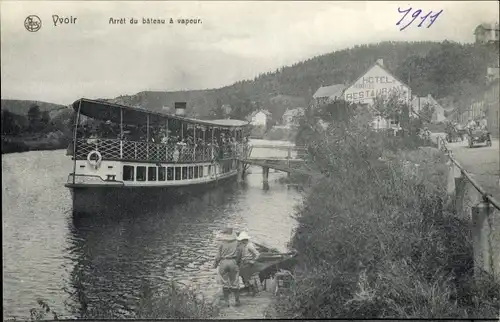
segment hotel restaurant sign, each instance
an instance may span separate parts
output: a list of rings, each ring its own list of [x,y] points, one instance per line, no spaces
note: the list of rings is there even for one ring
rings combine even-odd
[[[362,104],[372,104],[375,97],[380,96],[386,96],[393,92],[398,92],[402,94],[409,104],[411,97],[411,92],[408,86],[395,79],[393,75],[377,64],[375,64],[370,70],[352,85],[344,91],[344,99],[350,102]]]

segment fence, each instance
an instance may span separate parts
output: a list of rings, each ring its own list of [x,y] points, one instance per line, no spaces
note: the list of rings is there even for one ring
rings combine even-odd
[[[91,151],[98,151],[101,155],[103,160],[149,161],[154,162],[208,162],[214,159],[225,159],[238,157],[244,153],[246,148],[244,144],[235,144],[231,146],[218,147],[212,146],[179,145],[170,143],[165,144],[148,142],[132,141],[127,141],[115,139],[76,139],[76,159],[81,160],[85,160]]]
[[[457,216],[470,220],[471,226],[471,232],[474,251],[474,266],[476,270],[485,271],[492,274],[495,278],[500,279],[500,202],[484,190],[476,180],[460,164],[453,156],[453,152],[447,148],[446,143],[442,137],[437,137],[438,148],[446,153],[449,159],[448,188],[449,201],[448,206]]]

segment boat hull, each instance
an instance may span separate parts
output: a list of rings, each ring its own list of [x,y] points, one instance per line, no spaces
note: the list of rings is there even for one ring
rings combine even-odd
[[[73,214],[78,215],[87,215],[91,214],[102,215],[112,213],[134,213],[138,211],[153,210],[160,210],[184,198],[194,195],[200,194],[206,191],[231,182],[235,182],[238,174],[234,173],[223,178],[205,183],[192,185],[160,187],[137,187],[92,185],[66,185],[71,191],[73,206]]]

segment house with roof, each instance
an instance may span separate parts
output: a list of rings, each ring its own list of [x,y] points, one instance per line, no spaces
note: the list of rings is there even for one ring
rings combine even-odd
[[[412,101],[410,113],[410,117],[418,117],[420,113],[425,106],[429,105],[434,108],[434,112],[430,121],[434,123],[444,122],[447,119],[445,115],[445,109],[433,98],[431,94],[424,97],[420,97],[414,96]]]
[[[372,108],[377,97],[387,97],[393,93],[397,93],[407,104],[411,103],[411,88],[391,73],[384,64],[382,59],[378,59],[365,73],[343,91],[343,96],[345,101],[355,104],[360,105],[373,110]],[[399,128],[398,124],[393,120],[385,119],[379,115],[376,115],[372,123],[373,127],[379,129]]]
[[[475,35],[476,43],[485,43],[498,42],[499,40],[499,26],[498,22],[494,23],[483,23],[476,27],[474,34]]]
[[[333,85],[320,87],[313,95],[314,103],[315,106],[319,106],[323,105],[328,104],[336,100],[336,99],[343,98],[343,92],[346,87],[344,84],[335,84]]]
[[[487,70],[487,76],[486,76],[488,83],[490,83],[500,78],[500,68],[498,67],[488,67]]]
[[[296,107],[298,108],[291,109],[287,109],[283,115],[282,118],[282,124],[287,127],[291,127],[295,125],[297,125],[297,117],[304,115],[305,109],[302,107]]]
[[[228,104],[223,104],[221,107],[222,110],[225,116],[228,117],[232,111],[232,107]]]
[[[258,110],[253,112],[247,117],[247,118],[253,126],[262,126],[266,127],[270,119],[271,119],[272,115],[269,111],[265,110]]]

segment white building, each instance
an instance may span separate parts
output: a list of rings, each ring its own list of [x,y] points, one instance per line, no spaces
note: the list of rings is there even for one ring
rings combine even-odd
[[[488,67],[487,70],[487,77],[486,75],[488,82],[492,83],[490,82],[492,82],[499,78],[500,78],[500,68],[498,67]]]
[[[221,108],[223,112],[226,117],[232,112],[232,107],[228,104],[223,104]]]
[[[249,115],[249,119],[250,123],[254,126],[267,126],[267,124],[272,115],[269,111],[265,110],[258,110]]]
[[[498,22],[494,23],[484,23],[476,27],[474,34],[475,34],[476,39],[476,43],[489,43],[498,42],[500,37],[500,30]]]
[[[299,107],[297,108],[291,109],[287,109],[283,115],[282,118],[282,124],[287,127],[290,127],[294,125],[297,125],[297,117],[304,115],[305,108]]]
[[[401,95],[401,99],[405,101],[407,104],[411,104],[411,90],[408,85],[396,78],[384,65],[382,59],[379,59],[362,76],[343,91],[344,100],[353,103],[371,108],[373,106],[376,97],[387,97],[392,93],[397,93]],[[372,123],[373,127],[377,129],[386,129],[393,128],[397,126],[394,121],[388,120],[380,116],[376,116]]]
[[[434,112],[430,121],[434,123],[442,122],[446,121],[445,110],[429,93],[426,97],[414,97],[412,101],[412,108],[409,114],[413,117],[417,117],[425,106],[429,105],[434,108]]]

